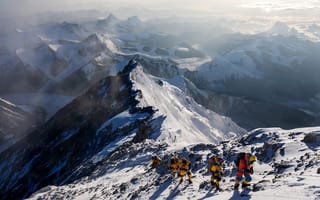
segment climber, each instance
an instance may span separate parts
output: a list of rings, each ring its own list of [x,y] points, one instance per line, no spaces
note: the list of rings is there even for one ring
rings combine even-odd
[[[253,164],[256,160],[256,156],[253,155],[249,153],[239,153],[239,154],[235,162],[238,169],[235,182],[234,188],[237,189],[238,189],[241,181],[243,181],[242,184],[243,189],[245,187],[250,186],[250,183],[249,183],[252,179],[250,175],[251,174],[253,174]],[[243,177],[244,176],[244,181],[243,179]]]
[[[152,162],[151,167],[154,168],[158,167],[160,165],[161,161],[161,160],[158,156],[154,155],[153,157],[152,155]]]
[[[177,155],[176,154],[171,158],[170,163],[170,168],[172,171],[172,175],[174,178],[177,172],[179,167],[179,160]]]
[[[191,179],[192,175],[190,171],[190,164],[191,164],[189,160],[185,158],[182,158],[179,163],[179,169],[178,174],[180,178],[180,183],[184,182],[183,181],[183,176],[187,174],[189,183],[192,183]]]
[[[211,185],[216,187],[216,189],[220,190],[220,184],[222,173],[222,163],[224,162],[223,158],[216,156],[218,155],[214,155],[210,157],[208,161],[208,171],[212,173],[212,175],[210,181]]]

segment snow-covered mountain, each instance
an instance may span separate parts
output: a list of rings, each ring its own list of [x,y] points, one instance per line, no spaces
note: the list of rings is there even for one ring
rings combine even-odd
[[[119,63],[119,58],[114,54],[117,50],[115,45],[107,36],[99,34],[92,34],[86,37],[78,37],[79,40],[71,40],[65,32],[71,31],[76,32],[79,27],[74,24],[62,23],[62,26],[54,25],[42,25],[30,30],[18,30],[12,35],[8,34],[1,38],[0,47],[0,68],[2,72],[0,76],[1,79],[0,90],[1,97],[20,105],[33,105],[40,106],[47,112],[49,117],[73,98],[81,94],[92,85],[107,75],[116,73],[119,69],[113,68],[113,66]],[[51,35],[46,35],[47,32],[61,39],[52,38]],[[61,35],[55,35],[55,31],[59,32]],[[52,99],[50,101],[43,99]],[[60,101],[55,103],[52,101]]]
[[[292,36],[261,34],[253,35],[247,35],[233,34],[231,35],[226,35],[219,40],[207,43],[206,48],[217,53],[208,61],[195,68],[192,69],[184,75],[200,89],[233,97],[242,98],[247,103],[237,104],[237,107],[244,108],[246,104],[257,110],[255,104],[260,104],[283,116],[288,116],[277,111],[280,109],[285,113],[291,112],[295,122],[280,120],[273,126],[280,126],[286,128],[292,128],[297,121],[303,126],[313,125],[314,118],[319,112],[319,104],[313,100],[317,98],[320,83],[318,78],[319,70],[318,66],[319,60],[315,53],[319,51],[319,44],[297,38]],[[262,124],[255,126],[248,126],[236,120],[239,123],[245,127],[251,128],[271,125],[263,122],[265,117],[261,116]],[[260,116],[257,112],[254,117],[244,114],[248,119],[252,120],[260,118]],[[304,125],[304,120],[298,119],[302,115],[311,120]],[[224,113],[228,113],[228,107],[225,107]],[[201,102],[208,102],[207,99]],[[202,104],[208,107],[210,105]],[[227,115],[234,118],[233,115]]]
[[[249,130],[258,127],[278,126],[288,128],[315,125],[320,112],[319,96],[320,92],[318,74],[318,67],[319,60],[317,54],[320,48],[318,43],[312,41],[296,27],[292,27],[283,22],[278,22],[269,30],[260,34],[247,35],[233,32],[224,28],[202,29],[192,31],[177,27],[173,30],[165,29],[162,21],[143,21],[136,16],[125,19],[120,19],[111,14],[105,18],[77,23],[66,22],[43,24],[33,27],[18,28],[12,33],[4,33],[0,40],[0,69],[5,71],[1,76],[0,92],[3,98],[7,98],[9,94],[24,94],[37,93],[53,95],[63,95],[69,98],[74,98],[105,76],[116,73],[123,68],[124,64],[134,56],[150,74],[163,78],[171,78],[183,76],[193,85],[193,91],[189,91],[193,98],[199,103],[210,109],[233,118],[239,124]],[[266,114],[265,110],[271,110],[278,118],[269,121],[270,116]],[[54,113],[58,110],[48,105],[44,106],[48,113]],[[315,24],[307,30],[316,32],[317,28]],[[212,102],[212,98],[224,103],[216,104]],[[174,26],[174,22],[165,22],[169,27]],[[196,95],[199,89],[204,96]],[[160,26],[168,32],[160,32]],[[15,103],[14,98],[8,98]]]
[[[43,39],[49,42],[53,42],[74,41],[80,41],[89,36],[91,33],[82,26],[76,23],[63,22],[61,23],[55,23],[43,24],[37,27],[33,30],[30,30],[35,33],[36,33]]]
[[[94,171],[81,179],[62,186],[48,185],[35,193],[28,199],[55,199],[59,198],[76,199],[191,199],[230,199],[234,200],[241,199],[260,199],[264,200],[279,199],[299,199],[303,200],[318,199],[320,195],[319,179],[320,175],[320,156],[319,152],[320,144],[320,127],[285,130],[279,128],[257,129],[237,140],[223,142],[216,146],[209,144],[200,144],[188,146],[176,152],[180,157],[184,156],[191,160],[192,164],[191,171],[193,175],[192,184],[185,182],[179,184],[179,178],[172,178],[170,170],[168,166],[170,158],[173,152],[167,150],[167,146],[161,143],[149,140],[143,143],[135,144],[126,143],[113,151],[108,159],[104,160]],[[233,190],[236,171],[233,161],[238,153],[243,151],[252,152],[257,156],[258,160],[255,164],[252,185],[252,191],[242,197],[243,190]],[[207,173],[207,158],[213,153],[223,155],[225,162],[223,172],[222,191],[215,191],[209,183],[211,174]],[[162,159],[162,164],[156,169],[151,169],[150,162],[152,155],[159,155]]]
[[[245,130],[234,123],[231,119],[219,115],[200,106],[191,98],[185,95],[183,91],[163,80],[144,73],[142,67],[132,59],[124,70],[115,76],[110,76],[102,80],[82,95],[60,110],[47,122],[43,126],[31,133],[27,137],[0,154],[1,162],[0,168],[1,174],[1,197],[6,198],[24,198],[42,187],[52,184],[64,184],[69,183],[87,175],[103,165],[101,165],[106,159],[110,159],[113,151],[129,144],[133,146],[142,144],[138,142],[149,139],[163,145],[172,150],[179,149],[187,145],[207,142],[216,144],[220,141],[237,137],[244,134]],[[148,128],[148,135],[137,134],[140,124],[145,124]]]

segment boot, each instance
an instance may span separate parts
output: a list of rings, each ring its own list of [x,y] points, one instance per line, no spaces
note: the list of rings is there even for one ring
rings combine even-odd
[[[180,178],[180,183],[184,182],[183,181],[183,177]]]
[[[215,186],[215,182],[214,181],[210,181],[211,185],[211,186]]]
[[[250,186],[250,183],[247,181],[243,181],[242,185],[242,189],[243,188]]]
[[[221,190],[219,181],[216,181],[215,184],[217,190]]]
[[[240,182],[236,182],[234,186],[234,189],[238,189],[240,184],[238,183]]]

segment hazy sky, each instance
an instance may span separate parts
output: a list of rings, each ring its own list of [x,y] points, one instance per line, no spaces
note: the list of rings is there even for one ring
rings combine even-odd
[[[320,7],[320,0],[242,0],[0,0],[0,17],[22,15],[26,14],[53,11],[65,10],[88,9],[94,8],[95,9],[106,9],[124,7],[131,7],[134,9],[140,8],[155,9],[159,10],[162,9],[174,10],[178,13],[183,10],[191,10],[197,12],[215,12],[222,13],[235,12],[239,10],[248,8],[253,9],[259,9],[265,12],[269,12],[273,10],[290,9],[303,9],[307,8]]]
[[[223,7],[221,6],[229,7],[232,5],[240,5],[245,2],[248,2],[248,0],[223,0],[225,1],[217,0],[159,0],[0,0],[0,9],[3,11],[8,11],[12,12],[16,11],[23,12],[39,12],[45,10],[58,10],[62,9],[83,8],[97,8],[106,7],[129,6],[137,7],[142,6],[148,8],[154,9],[161,8],[167,8],[186,9],[190,8],[201,9],[205,9],[209,7]]]

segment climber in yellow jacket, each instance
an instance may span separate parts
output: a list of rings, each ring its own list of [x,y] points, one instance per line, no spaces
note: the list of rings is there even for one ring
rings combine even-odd
[[[192,183],[192,179],[191,181],[192,175],[190,171],[190,164],[191,164],[189,160],[185,158],[182,158],[179,163],[179,169],[178,174],[180,178],[180,183],[184,182],[183,181],[183,177],[187,174],[189,183]]]
[[[219,191],[220,189],[220,184],[222,173],[222,164],[224,160],[216,155],[214,155],[210,157],[208,161],[208,171],[212,173],[212,175],[210,181],[211,185],[216,187]]]

